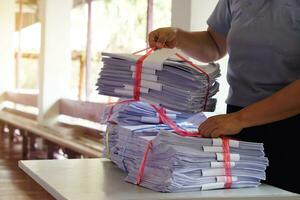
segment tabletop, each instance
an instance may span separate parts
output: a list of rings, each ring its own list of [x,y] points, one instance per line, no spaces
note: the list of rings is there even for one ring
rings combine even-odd
[[[67,160],[37,160],[19,161],[19,166],[25,173],[31,177],[55,198],[59,200],[96,200],[100,200],[104,199],[109,200],[141,200],[139,199],[148,200],[160,199],[169,200],[186,199],[191,200],[195,199],[204,200],[215,200],[220,199],[225,200],[229,199],[238,200],[269,200],[274,199],[279,200],[300,200],[300,195],[295,194],[275,187],[263,184],[257,188],[232,189],[190,192],[182,193],[160,193],[128,183],[124,181],[126,174],[119,169],[110,161],[106,159],[69,159]]]

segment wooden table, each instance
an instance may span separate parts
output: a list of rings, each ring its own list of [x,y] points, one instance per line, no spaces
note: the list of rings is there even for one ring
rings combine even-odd
[[[130,200],[136,200],[173,199],[190,200],[194,199],[205,200],[227,200],[231,199],[236,200],[269,200],[273,199],[280,200],[300,200],[300,196],[268,185],[262,185],[256,188],[221,190],[202,191],[183,193],[163,193],[155,192],[151,190],[133,185],[124,181],[125,174],[109,161],[105,159],[73,159],[71,160],[45,160],[19,161],[19,167],[23,170],[58,200],[97,200]]]

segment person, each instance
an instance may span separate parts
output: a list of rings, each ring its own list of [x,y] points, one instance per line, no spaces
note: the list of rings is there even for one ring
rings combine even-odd
[[[212,116],[199,126],[199,133],[206,137],[218,137],[223,135],[242,140],[264,143],[265,153],[269,160],[269,166],[266,171],[267,175],[266,183],[300,194],[299,173],[300,153],[299,149],[300,142],[297,138],[300,133],[300,1],[296,0],[219,0],[213,12],[207,21],[208,30],[200,32],[188,32],[175,27],[160,28],[150,33],[148,37],[149,46],[154,49],[167,48],[178,48],[188,55],[203,62],[213,62],[228,54],[229,56],[227,78],[230,87],[227,101],[227,114]]]

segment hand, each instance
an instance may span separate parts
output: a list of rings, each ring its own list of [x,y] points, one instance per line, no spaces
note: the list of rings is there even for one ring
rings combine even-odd
[[[235,113],[227,114],[212,116],[214,117],[210,117],[199,126],[198,130],[200,134],[204,137],[210,137],[214,138],[219,137],[223,135],[234,135],[240,132],[244,127],[243,127],[241,122],[239,119],[238,112]]]
[[[179,33],[181,30],[177,28],[171,27],[168,27],[164,28],[160,28],[151,32],[149,35],[148,39],[149,45],[152,49],[171,48],[177,47],[179,39]]]

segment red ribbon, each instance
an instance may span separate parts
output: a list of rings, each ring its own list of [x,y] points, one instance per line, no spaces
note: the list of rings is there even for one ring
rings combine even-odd
[[[153,49],[149,48],[147,48],[133,53],[134,55],[141,52],[146,51],[146,54],[140,57],[137,61],[135,67],[136,65],[134,84],[134,98],[135,100],[139,100],[140,99],[140,95],[141,79],[143,63],[146,58],[153,52]],[[187,63],[191,65],[191,66],[205,75],[207,79],[207,89],[204,103],[203,110],[205,110],[207,106],[208,96],[209,98],[210,82],[210,78],[208,74],[198,66],[191,62],[181,55],[177,53],[175,55],[182,60]]]
[[[131,53],[134,55],[135,55],[144,51],[148,52],[152,50],[154,50],[149,47],[148,47],[144,49],[141,49],[141,50]]]
[[[229,139],[224,137],[222,137],[222,143],[224,160],[224,164],[226,180],[224,187],[227,189],[231,188],[232,184],[231,161],[230,163],[230,154]],[[141,184],[142,178],[144,174],[144,171],[148,155],[149,152],[153,145],[152,141],[153,140],[149,141],[145,149],[143,156],[138,172],[136,180],[136,184],[139,185]]]
[[[152,147],[152,140],[150,140],[147,145],[144,153],[143,158],[140,165],[136,180],[136,184],[139,185],[140,185],[144,172],[145,165],[148,155],[149,151]]]
[[[223,150],[224,164],[226,180],[225,184],[225,188],[227,189],[231,188],[232,182],[231,164],[230,153],[229,138],[222,137],[222,144]]]
[[[160,111],[161,112],[165,114],[166,114],[166,109],[162,107],[159,109]],[[164,122],[163,121],[160,115],[158,115],[159,118],[159,122],[160,124]],[[156,106],[149,104],[153,107],[155,107]],[[155,109],[156,108],[154,108],[154,109]]]
[[[140,100],[140,94],[141,80],[143,64],[144,60],[153,52],[152,48],[151,50],[147,51],[147,53],[139,58],[136,63],[135,66],[135,70],[134,87],[134,94],[133,96],[135,100]]]
[[[136,66],[135,72],[134,85],[134,99],[126,100],[115,103],[112,106],[109,112],[107,119],[107,121],[110,121],[111,116],[113,112],[114,106],[118,104],[129,103],[137,101],[139,101],[140,97],[140,89],[142,70],[142,65],[144,61],[153,51],[151,48],[145,48],[147,49],[143,49],[136,52],[132,53],[134,55],[144,51],[146,51],[146,54],[140,57],[137,61],[135,66]]]
[[[123,104],[128,103],[135,102],[138,100],[130,99],[129,100],[125,100],[114,103],[111,107],[108,114],[107,121],[109,122],[111,117],[113,113],[114,106],[119,104]]]
[[[183,129],[177,126],[177,124],[172,121],[166,114],[163,110],[162,108],[158,109],[155,105],[151,105],[159,115],[160,120],[165,124],[167,125],[175,131],[178,135],[192,137],[200,136],[200,133],[198,132],[190,132]]]

